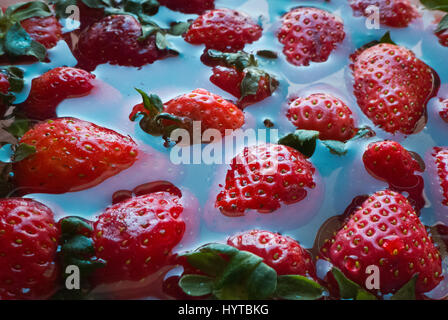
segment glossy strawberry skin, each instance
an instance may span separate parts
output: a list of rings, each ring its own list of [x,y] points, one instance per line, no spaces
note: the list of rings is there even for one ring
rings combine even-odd
[[[20,104],[19,108],[30,118],[39,120],[43,120],[56,117],[56,108],[64,99],[86,95],[93,89],[95,76],[87,71],[80,69],[68,67],[59,67],[49,71],[38,77],[32,80],[31,90],[27,99],[24,103]]]
[[[205,44],[207,49],[213,49],[224,52],[235,52],[243,49],[245,45],[253,42],[259,39],[262,34],[262,28],[254,22],[251,18],[244,14],[230,9],[217,9],[208,11],[195,20],[188,31],[184,36],[185,40],[194,45]]]
[[[284,46],[283,52],[290,63],[297,66],[307,66],[312,62],[326,62],[339,43],[344,40],[345,36],[344,28],[342,20],[328,12],[320,9],[308,7],[300,7],[292,10],[283,17],[282,21],[282,25],[278,33],[278,39]]]
[[[51,193],[55,194],[78,191],[92,187],[128,168],[136,161],[138,151],[135,142],[130,138],[109,129],[101,127],[89,122],[73,118],[59,118],[39,123],[31,129],[21,138],[20,142],[36,147],[36,153],[13,165],[14,180],[19,192],[24,193]]]
[[[361,109],[373,123],[389,133],[400,132],[404,134],[410,134],[416,131],[419,120],[426,114],[426,103],[438,90],[433,70],[423,62],[415,57],[414,53],[403,47],[391,44],[381,43],[369,48],[353,56],[354,93]]]
[[[416,181],[415,172],[421,172],[423,171],[417,161],[413,159],[412,155],[398,143],[394,141],[385,140],[369,144],[363,155],[363,160],[366,170],[375,177],[398,186],[412,186]]]
[[[312,130],[320,131],[319,138],[322,140],[331,140],[346,141],[352,138],[356,133],[354,122],[351,109],[341,100],[328,94],[322,93],[318,93],[297,99],[291,103],[288,109],[287,114],[288,119],[299,129]]]
[[[228,238],[227,244],[241,250],[250,252],[264,259],[264,262],[276,271],[278,275],[300,275],[310,277],[316,279],[315,267],[312,261],[311,256],[297,241],[289,237],[267,231],[255,230],[251,230],[233,236]]]
[[[139,67],[153,62],[166,56],[167,50],[159,50],[156,45],[155,36],[150,36],[143,41],[138,41],[142,34],[141,24],[133,17],[128,15],[112,15],[104,18],[82,31],[79,37],[79,40],[74,50],[74,54],[79,63],[78,66],[89,71],[93,70],[97,65],[109,62],[114,65],[131,66]]]
[[[218,194],[215,205],[224,214],[228,216],[243,216],[246,210],[252,209],[262,213],[268,213],[280,208],[281,203],[290,204],[303,200],[307,194],[306,188],[313,189],[315,185],[313,177],[316,168],[299,152],[287,146],[271,144],[247,147],[232,160],[231,167],[228,171],[226,177],[225,188]]]
[[[435,147],[432,151],[432,157],[435,162],[438,181],[442,191],[443,199],[442,205],[448,206],[448,147]]]
[[[33,17],[22,21],[21,24],[22,26],[32,39],[42,44],[48,49],[53,48],[62,37],[62,27],[55,16],[51,16],[47,17]]]
[[[344,226],[322,250],[322,255],[343,272],[347,277],[365,288],[366,279],[369,275],[365,271],[370,264],[379,267],[380,277],[380,292],[384,294],[395,292],[410,280],[413,275],[419,274],[416,286],[416,293],[422,293],[432,290],[443,278],[441,274],[441,260],[439,252],[435,247],[425,228],[421,223],[415,212],[406,199],[401,194],[388,190],[378,192],[368,198],[353,214]]]
[[[100,215],[93,225],[94,227],[93,239],[97,257],[106,261],[106,266],[98,270],[94,276],[96,283],[107,283],[125,280],[138,281],[153,273],[166,264],[172,249],[182,240],[185,232],[185,223],[182,218],[183,208],[180,202],[180,198],[167,192],[158,192],[135,197],[113,205]]]
[[[14,198],[0,199],[0,300],[45,299],[56,291],[59,272],[56,259],[58,243],[60,232],[56,226],[52,211],[44,205],[31,199]]]
[[[160,0],[159,3],[167,7],[172,10],[179,11],[184,13],[193,14],[202,14],[205,10],[210,10],[215,9],[214,0]]]
[[[379,7],[380,23],[387,26],[401,28],[407,27],[414,19],[420,16],[416,8],[411,4],[409,0],[350,0],[350,6],[352,7],[355,16],[369,16],[369,12],[365,12],[367,8],[372,5]]]

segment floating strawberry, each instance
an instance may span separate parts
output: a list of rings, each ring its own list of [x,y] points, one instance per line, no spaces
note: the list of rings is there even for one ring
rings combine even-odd
[[[241,127],[244,123],[244,114],[240,109],[230,102],[217,95],[211,93],[204,89],[196,89],[190,93],[182,95],[163,104],[159,97],[155,95],[148,95],[142,91],[138,90],[143,99],[143,103],[135,106],[130,116],[131,121],[137,120],[138,115],[144,115],[139,124],[143,130],[153,135],[161,135],[168,139],[174,129],[181,128],[189,130],[192,135],[193,121],[198,121],[201,125],[201,133],[208,129],[217,129],[223,137],[228,134],[227,130],[235,130]]]
[[[128,168],[136,161],[138,150],[132,139],[109,129],[101,127],[89,122],[73,118],[58,118],[37,124],[20,138],[20,143],[31,146],[35,149],[35,153],[23,160],[13,164],[14,180],[21,193],[61,193],[77,191],[92,187]]]
[[[214,9],[215,7],[214,0],[160,0],[159,3],[173,10],[191,14],[195,13],[196,14],[202,14],[204,11]]]
[[[31,89],[27,100],[18,106],[24,113],[27,117],[34,119],[43,120],[56,117],[56,109],[59,103],[68,98],[76,97],[88,94],[94,87],[93,81],[95,76],[85,70],[68,67],[59,67],[49,71],[38,77],[32,80]]]
[[[402,28],[406,27],[416,18],[420,16],[415,6],[408,0],[350,0],[350,6],[352,7],[355,16],[362,16],[369,17],[373,12],[366,10],[369,6],[375,6],[378,8],[380,17],[380,23],[387,26]]]
[[[334,51],[338,44],[344,40],[345,36],[343,21],[338,17],[326,11],[320,9],[309,7],[300,7],[292,10],[283,17],[282,22],[282,26],[278,33],[278,39],[284,46],[283,52],[290,63],[297,66],[307,66],[312,62],[326,62],[332,51]]]
[[[346,141],[354,137],[357,130],[355,127],[351,109],[341,100],[328,94],[322,93],[316,93],[308,96],[299,98],[291,103],[287,112],[288,119],[299,129],[312,130],[319,131],[319,138],[322,140],[331,140]]]
[[[381,43],[361,51],[353,56],[354,93],[361,109],[373,123],[389,133],[400,132],[404,134],[411,134],[420,129],[422,123],[425,119],[427,101],[437,92],[438,87],[435,72],[422,61],[415,57],[414,53],[403,47],[388,43]]]
[[[0,300],[46,299],[57,290],[57,281],[59,274],[59,270],[56,257],[60,233],[54,220],[53,213],[48,207],[32,199],[11,198],[0,200]]]
[[[228,216],[243,216],[246,210],[256,210],[262,213],[268,213],[280,208],[281,204],[291,204],[303,200],[307,194],[307,188],[311,189],[315,187],[313,176],[315,172],[315,168],[301,153],[294,149],[283,145],[268,144],[247,147],[232,160],[231,167],[227,173],[225,187],[217,196],[215,206],[220,209],[222,213]]]
[[[448,147],[433,147],[431,155],[432,159],[435,163],[435,167],[438,180],[438,184],[442,192],[442,203],[444,206],[448,206]]]
[[[386,294],[396,292],[417,275],[415,290],[417,294],[426,292],[431,290],[442,280],[441,257],[432,240],[408,201],[401,194],[387,190],[378,192],[368,198],[353,214],[344,226],[322,250],[322,254],[349,279],[366,289],[366,280],[369,275],[366,271],[367,266],[378,266],[380,276],[379,293]]]
[[[213,49],[225,52],[235,52],[243,49],[245,45],[254,42],[260,38],[262,34],[262,28],[253,21],[249,16],[231,9],[218,9],[208,11],[199,17],[194,21],[184,37],[187,42],[197,45],[204,43],[207,49]]]

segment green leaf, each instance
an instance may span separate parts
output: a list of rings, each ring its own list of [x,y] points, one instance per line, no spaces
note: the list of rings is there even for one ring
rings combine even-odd
[[[448,29],[448,14],[446,14],[441,20],[438,25],[435,31],[437,33],[442,31]]]
[[[199,275],[195,275],[190,274],[190,275],[183,275],[179,281],[179,285],[182,290],[187,294],[195,297],[207,295],[212,293],[213,289],[214,282],[212,278],[205,276]]]
[[[277,274],[275,270],[264,263],[259,263],[251,273],[246,282],[248,299],[253,300],[260,300],[270,298],[274,293],[276,289],[277,283]]]
[[[238,251],[229,261],[223,273],[219,277],[216,282],[215,288],[219,290],[224,287],[230,285],[235,285],[240,283],[250,275],[250,274],[263,260],[262,258],[253,254],[249,252],[243,251]]]
[[[263,57],[263,58],[272,59],[276,59],[278,58],[278,54],[276,52],[268,50],[259,50],[258,52],[257,50],[257,55]]]
[[[375,136],[375,133],[370,127],[366,126],[358,129],[356,135],[350,140],[354,140],[366,137],[371,137]]]
[[[439,10],[443,11],[448,12],[448,1],[446,0],[420,0],[420,1],[427,9],[434,10]]]
[[[377,298],[372,294],[364,290],[358,290],[355,300],[377,300]]]
[[[213,252],[229,256],[234,256],[240,251],[234,247],[228,245],[217,243],[212,243],[203,246],[198,249],[198,251],[203,252]]]
[[[391,297],[391,300],[416,300],[416,296],[415,292],[416,284],[418,278],[418,274],[415,274],[410,280]]]
[[[319,132],[311,130],[297,130],[293,133],[291,133],[279,139],[277,143],[291,147],[299,151],[306,157],[311,157],[314,153],[316,146],[316,141],[319,136]]]
[[[333,140],[321,140],[322,144],[326,146],[330,151],[333,154],[341,156],[346,154],[348,150],[346,145],[344,142]]]
[[[380,38],[379,43],[384,43],[393,44],[395,45],[396,43],[392,40],[390,35],[390,31],[388,31]]]
[[[187,22],[179,22],[171,24],[170,28],[168,31],[168,33],[175,36],[179,36],[182,35],[187,32],[193,22],[189,21]]]
[[[36,153],[36,149],[35,146],[30,145],[23,143],[22,143],[18,145],[14,152],[13,158],[13,162],[18,162],[23,160]]]
[[[238,71],[242,71],[250,66],[254,67],[258,66],[258,64],[254,56],[254,55],[246,53],[247,52],[240,51],[236,53],[226,53],[215,50],[208,50],[206,54],[210,60],[219,62],[225,66],[230,67],[235,67]]]
[[[51,10],[46,3],[39,1],[29,1],[31,2],[20,3],[13,5],[9,6],[6,11],[5,14],[10,20],[15,22],[19,22],[26,19],[34,17],[47,17],[52,15]]]
[[[67,13],[67,8],[71,6],[76,6],[77,4],[77,0],[55,0],[50,2],[50,3],[54,4],[54,8],[56,16],[59,18],[68,18],[71,13]]]
[[[64,239],[75,237],[74,236],[82,234],[83,235],[89,235],[93,231],[93,227],[89,222],[82,218],[75,216],[70,216],[62,219],[59,223],[63,241]]]
[[[136,88],[134,89],[138,92],[139,92],[142,97],[144,106],[150,113],[150,115],[154,117],[158,114],[163,111],[164,108],[162,100],[157,95],[153,94],[149,95],[144,92],[143,90]]]
[[[135,14],[140,20],[140,17],[144,17],[143,19],[144,21],[148,18],[144,16],[150,16],[155,15],[158,11],[159,7],[159,3],[157,1],[153,0],[125,0],[123,10],[126,12]]]
[[[0,72],[4,73],[8,76],[8,80],[10,84],[10,88],[9,91],[18,93],[22,91],[24,86],[24,79],[23,81],[24,74],[23,70],[17,67],[13,66],[8,66],[4,67],[0,67]]]
[[[61,250],[62,250],[67,254],[73,256],[85,256],[92,255],[92,256],[95,254],[94,243],[92,239],[87,237],[83,235],[74,235],[71,239],[64,244],[63,245]]]
[[[375,300],[376,297],[362,288],[356,283],[349,279],[337,268],[333,266],[332,273],[338,284],[341,298],[346,299],[354,299],[361,298],[364,300]]]
[[[193,267],[210,276],[216,276],[222,273],[227,263],[222,256],[215,252],[191,252],[193,253],[186,254],[187,260],[189,264]]]
[[[316,282],[303,276],[299,275],[285,275],[281,276],[278,276],[277,283],[276,296],[283,299],[292,300],[315,300],[321,298],[323,295],[324,291],[323,287]]]
[[[245,75],[241,83],[240,89],[241,93],[241,99],[247,96],[254,95],[256,95],[258,91],[259,87],[259,83],[262,75],[259,71],[260,70],[256,70],[249,68],[247,69],[246,70]]]
[[[5,36],[4,42],[5,46],[5,50],[8,55],[13,56],[32,56],[36,57],[40,61],[44,60],[46,56],[46,48],[41,44],[31,39],[31,38],[18,22],[9,28]]]
[[[28,119],[19,117],[16,116],[13,122],[6,130],[15,137],[18,138],[22,137],[30,128],[30,124]]]
[[[156,25],[148,24],[144,24],[146,25],[142,25],[142,36],[137,40],[142,41],[143,41],[148,37],[151,35],[155,34],[156,32],[160,31],[160,28]]]
[[[156,45],[159,50],[163,50],[167,49],[168,45],[165,34],[161,32],[157,32],[156,35]]]

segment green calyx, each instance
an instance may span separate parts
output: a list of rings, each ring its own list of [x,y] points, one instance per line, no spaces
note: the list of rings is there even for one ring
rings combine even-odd
[[[271,95],[278,87],[279,83],[274,77],[265,71],[259,68],[258,62],[254,55],[241,51],[234,53],[227,53],[214,50],[207,50],[206,55],[207,59],[225,67],[234,68],[238,71],[244,73],[244,77],[241,83],[240,89],[241,95],[240,101],[241,100],[248,96],[256,95],[259,89],[261,79],[264,78]]]
[[[44,60],[47,52],[45,47],[37,41],[34,41],[21,25],[20,22],[33,17],[47,17],[53,15],[48,5],[40,1],[31,1],[29,2],[19,3],[9,6],[4,13],[0,9],[0,56],[6,55],[10,58],[15,58],[21,56],[30,56],[34,57],[40,61]]]
[[[195,274],[184,275],[179,281],[179,285],[185,293],[191,296],[211,296],[220,300],[234,300],[291,299],[319,299],[324,294],[324,289],[317,283],[305,277],[296,275],[278,276],[275,270],[264,263],[263,259],[247,251],[242,251],[230,246],[221,244],[208,244],[192,252],[184,254],[189,264],[201,272],[201,275]]]
[[[10,106],[15,100],[15,96],[14,93],[18,93],[22,91],[24,87],[24,82],[23,78],[24,74],[23,70],[17,67],[13,66],[4,66],[0,68],[0,73],[4,74],[7,77],[10,87],[7,93],[0,92],[0,103],[6,106]]]
[[[420,0],[421,3],[429,10],[437,10],[445,12],[448,12],[448,0]],[[448,14],[442,18],[437,27],[435,31],[437,33],[441,32],[447,29],[448,29]]]

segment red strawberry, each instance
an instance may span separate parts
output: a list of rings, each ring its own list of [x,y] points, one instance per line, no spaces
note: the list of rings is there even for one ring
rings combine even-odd
[[[415,57],[414,53],[407,49],[393,44],[382,43],[366,49],[353,57],[354,93],[361,109],[375,124],[387,132],[394,133],[398,131],[404,134],[410,134],[419,129],[419,119],[425,119],[427,101],[438,91],[433,70],[423,62]]]
[[[326,11],[320,9],[309,7],[299,7],[291,11],[284,16],[282,20],[282,26],[279,31],[278,36],[279,41],[284,45],[283,53],[291,64],[299,66],[308,66],[310,62],[325,62],[337,45],[343,41],[345,37],[343,22],[340,18]]]
[[[435,162],[437,175],[438,177],[438,182],[442,191],[443,199],[442,201],[443,205],[448,206],[448,147],[434,147],[432,153],[432,157]]]
[[[443,46],[448,47],[448,28],[447,28],[435,33],[436,35],[439,39],[439,43]]]
[[[387,140],[369,144],[363,155],[363,160],[366,170],[373,176],[398,186],[414,186],[417,180],[415,174],[416,171],[423,172],[423,171],[418,162],[414,160],[411,154],[397,142]]]
[[[185,13],[194,14],[202,14],[204,11],[214,9],[215,7],[214,0],[159,0],[160,4],[165,6],[172,10],[179,11]]]
[[[165,103],[166,104],[157,107],[143,103],[135,106],[130,116],[131,120],[135,119],[138,114],[145,114],[145,118],[142,120],[141,124],[148,133],[153,134],[164,134],[164,130],[174,124],[185,129],[190,130],[192,121],[200,121],[202,133],[208,129],[214,129],[219,130],[222,136],[227,135],[226,130],[235,130],[241,127],[244,123],[244,113],[233,104],[219,96],[211,93],[204,89],[196,89],[190,93],[182,95]],[[154,107],[161,113],[168,114],[173,118],[182,119],[182,123],[166,120],[161,123],[154,120],[157,114],[150,114],[150,110]],[[146,94],[142,93],[144,100],[150,100]]]
[[[333,140],[346,141],[352,138],[356,133],[352,112],[348,106],[341,100],[328,94],[322,93],[316,93],[303,98],[299,98],[291,103],[287,112],[287,118],[299,129],[320,131],[319,138],[322,140]]]
[[[31,90],[27,99],[24,103],[20,104],[19,107],[29,118],[41,120],[56,117],[56,108],[64,99],[69,98],[76,97],[88,94],[94,86],[93,81],[95,76],[85,70],[68,67],[59,67],[49,71],[38,77],[32,80]]]
[[[140,40],[142,33],[142,28],[139,22],[133,16],[127,15],[112,15],[104,18],[82,31],[80,35],[79,40],[74,50],[74,53],[78,60],[79,64],[83,69],[92,70],[99,64],[109,63],[114,65],[133,66],[139,67],[156,61],[167,55],[167,50],[159,50],[156,44],[155,35],[150,35],[144,40]]]
[[[338,268],[351,280],[365,288],[366,279],[369,275],[365,271],[368,266],[373,265],[379,267],[380,277],[380,292],[386,294],[395,292],[410,280],[414,275],[418,274],[416,286],[416,293],[422,293],[432,290],[442,279],[441,258],[439,253],[411,205],[401,194],[388,190],[378,192],[368,198],[353,214],[344,226],[335,236],[323,250],[323,254],[334,266]]]
[[[267,231],[251,230],[233,236],[227,239],[227,244],[240,250],[250,252],[264,259],[264,262],[275,270],[278,275],[301,275],[309,277],[316,278],[316,273],[314,264],[308,251],[301,247],[299,243],[293,239],[289,237]]]
[[[97,282],[113,282],[124,280],[139,281],[156,271],[167,263],[170,252],[183,238],[185,231],[185,223],[182,216],[183,210],[179,197],[166,192],[157,192],[146,195],[135,197],[113,205],[100,215],[94,223],[93,239],[97,257],[106,261],[106,266],[98,270],[94,276]]]
[[[22,21],[21,24],[22,26],[32,39],[42,44],[48,49],[53,48],[62,37],[62,27],[55,16],[50,16],[48,17],[33,17]]]
[[[439,114],[442,119],[443,120],[448,123],[448,99],[444,99],[446,100],[441,100],[441,102],[442,106],[440,111]]]
[[[138,151],[136,145],[132,139],[109,129],[101,127],[89,122],[73,118],[57,118],[36,125],[21,138],[20,142],[36,147],[36,153],[21,161],[15,163],[13,167],[15,183],[21,192],[36,193],[61,193],[78,191],[92,187],[128,168],[135,162]]]
[[[380,23],[392,27],[407,27],[411,21],[420,16],[416,8],[411,3],[409,0],[350,0],[350,4],[354,12],[354,16],[363,16],[367,17],[373,13],[365,10],[371,5],[378,7],[380,18]]]
[[[59,273],[56,263],[56,255],[60,233],[54,220],[53,213],[48,207],[31,199],[11,198],[0,200],[0,300],[37,299],[46,299],[58,288],[56,283]]]
[[[253,42],[259,39],[262,34],[262,28],[254,22],[251,18],[244,14],[230,9],[217,9],[206,12],[195,20],[184,37],[186,41],[192,44],[205,44],[207,49],[214,49],[225,52],[234,52],[243,49],[245,45]]]
[[[1,72],[0,73],[0,94],[8,94],[10,88],[10,84],[7,75]]]
[[[231,167],[228,171],[226,177],[225,189],[218,194],[215,205],[224,214],[228,216],[243,216],[246,210],[252,209],[262,213],[268,213],[280,208],[281,203],[290,204],[303,200],[307,194],[306,188],[315,188],[313,176],[315,172],[315,168],[299,151],[283,145],[265,144],[247,147],[232,160]]]

